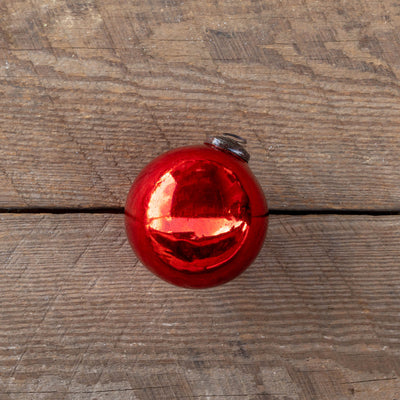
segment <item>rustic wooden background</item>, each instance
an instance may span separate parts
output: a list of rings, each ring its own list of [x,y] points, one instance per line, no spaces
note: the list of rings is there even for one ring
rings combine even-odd
[[[392,0],[1,0],[0,11],[0,400],[59,399],[71,400],[132,399],[400,400],[400,2]],[[197,291],[179,289],[154,277],[135,258],[126,240],[123,223],[123,207],[128,188],[140,169],[157,154],[177,146],[202,142],[207,134],[233,132],[249,139],[250,164],[266,193],[272,213],[267,241],[257,261],[237,280],[216,289]]]

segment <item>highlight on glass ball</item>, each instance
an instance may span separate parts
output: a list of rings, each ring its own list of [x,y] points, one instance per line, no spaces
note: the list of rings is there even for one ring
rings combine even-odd
[[[127,235],[132,248],[145,266],[156,275],[168,282],[186,288],[207,288],[223,284],[235,278],[251,264],[261,250],[266,234],[268,222],[268,207],[262,190],[248,166],[249,154],[244,148],[245,140],[231,133],[209,138],[203,145],[184,147],[168,151],[151,162],[143,169],[134,182],[128,195],[125,210],[125,222]]]

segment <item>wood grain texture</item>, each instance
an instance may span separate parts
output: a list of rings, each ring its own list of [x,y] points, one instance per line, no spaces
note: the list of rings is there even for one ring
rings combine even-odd
[[[400,392],[400,293],[399,260],[400,220],[399,216],[377,217],[353,216],[273,216],[266,245],[256,263],[235,281],[215,289],[199,291],[176,288],[156,278],[137,262],[125,238],[122,215],[88,214],[59,215],[0,215],[0,400],[59,399],[214,399],[323,400],[396,400]]]
[[[252,158],[251,165],[266,192],[271,207],[277,209],[400,209],[399,161],[400,131],[400,4],[391,0],[374,1],[258,0],[231,1],[163,0],[142,1],[76,0],[3,0],[0,4],[0,201],[0,207],[123,207],[129,186],[141,168],[157,154],[176,146],[201,142],[208,133],[234,132],[247,137]]]

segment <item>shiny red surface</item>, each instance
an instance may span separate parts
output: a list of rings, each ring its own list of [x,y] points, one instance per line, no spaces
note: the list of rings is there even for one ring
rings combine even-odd
[[[125,216],[127,235],[134,250],[144,264],[154,273],[168,282],[184,287],[203,288],[219,285],[233,279],[247,268],[257,255],[263,243],[267,227],[267,206],[262,190],[245,162],[233,155],[208,145],[179,148],[164,154],[153,161],[142,171],[133,184],[126,203]]]

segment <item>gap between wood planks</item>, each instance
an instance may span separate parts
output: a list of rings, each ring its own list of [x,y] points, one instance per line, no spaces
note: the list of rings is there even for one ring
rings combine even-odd
[[[124,207],[106,207],[62,208],[53,207],[49,208],[43,207],[36,207],[34,208],[0,208],[0,214],[5,214],[9,213],[18,214],[74,214],[78,213],[99,214],[124,214]],[[375,216],[400,215],[400,210],[395,209],[381,210],[348,209],[311,209],[307,210],[297,209],[277,209],[271,208],[267,215],[308,215],[312,214],[317,215],[366,215]]]

